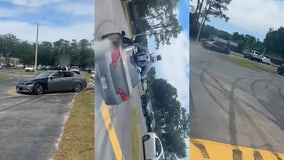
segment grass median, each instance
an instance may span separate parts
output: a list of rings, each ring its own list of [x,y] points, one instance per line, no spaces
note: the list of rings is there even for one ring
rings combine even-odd
[[[269,72],[273,73],[277,73],[275,68],[271,66],[264,64],[253,61],[232,55],[217,55],[222,59],[238,65],[254,70],[261,71]]]
[[[142,143],[141,136],[142,138],[140,130],[142,129],[139,126],[138,115],[137,111],[135,107],[132,107],[131,114],[131,159],[136,160],[137,160],[141,159],[141,154],[142,156],[141,150],[142,152],[141,145]]]
[[[7,80],[9,78],[5,76],[0,76],[0,81]]]
[[[69,118],[65,123],[62,137],[58,148],[53,155],[53,160],[64,160],[68,159],[77,160],[94,160],[94,85],[89,85],[86,89],[75,95],[74,102],[71,109]],[[86,77],[87,80],[89,80],[89,75],[85,71],[81,74]]]

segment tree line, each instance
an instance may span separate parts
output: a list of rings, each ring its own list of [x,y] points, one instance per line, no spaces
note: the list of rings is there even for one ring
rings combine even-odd
[[[177,89],[166,81],[165,79],[160,78],[156,78],[156,74],[154,66],[152,67],[147,76],[147,82],[151,99],[156,122],[155,132],[160,138],[162,142],[164,148],[165,156],[169,159],[184,158],[187,154],[187,150],[186,152],[187,147],[184,138],[189,137],[189,113],[185,110],[190,106],[182,106],[180,102],[178,101],[177,96]]]
[[[52,43],[52,42],[45,41],[41,42],[38,46],[38,53],[37,64],[46,65],[56,66],[60,64],[60,57],[70,57],[71,65],[77,65],[81,67],[94,67],[94,51],[92,47],[92,42],[88,41],[87,39],[83,39],[79,41],[73,39],[71,42],[67,40],[61,39]],[[18,39],[15,34],[10,33],[5,34],[0,34],[0,56],[5,57],[6,64],[10,64],[10,59],[11,57],[15,58],[19,58],[20,62],[25,65],[30,64],[34,64],[35,58],[35,43],[32,44],[27,41]]]

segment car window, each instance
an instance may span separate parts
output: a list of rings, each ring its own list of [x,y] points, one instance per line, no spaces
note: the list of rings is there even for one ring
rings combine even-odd
[[[61,72],[56,72],[53,74],[54,78],[60,78],[61,76]]]
[[[161,154],[161,150],[162,150],[160,142],[158,138],[155,138],[156,152],[156,157],[157,157]]]
[[[71,72],[63,72],[63,77],[73,77],[73,76]]]

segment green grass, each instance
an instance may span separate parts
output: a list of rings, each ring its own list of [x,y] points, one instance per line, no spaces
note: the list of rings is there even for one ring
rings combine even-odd
[[[15,72],[22,75],[31,76],[35,76],[43,72],[43,71],[40,70],[35,72],[26,72],[23,70],[19,71],[17,71]]]
[[[128,11],[126,2],[123,1],[125,0],[120,0],[121,2],[121,4],[123,8],[124,15],[127,25],[129,32],[131,38],[133,35],[131,27],[131,24],[129,18],[130,17]]]
[[[142,156],[141,150],[142,152],[141,145],[142,143],[141,136],[142,138],[140,130],[142,129],[139,126],[138,115],[137,111],[135,107],[132,107],[131,112],[131,159],[136,160],[142,159],[141,158],[141,154]]]
[[[269,72],[273,73],[277,73],[275,68],[272,67],[265,64],[260,63],[256,62],[246,59],[232,55],[217,55],[222,59],[238,65],[254,70],[261,71]]]
[[[70,116],[64,125],[64,129],[62,137],[58,149],[54,152],[53,157],[54,160],[83,160],[94,160],[94,92],[93,87],[90,87],[85,90],[77,94],[70,112]]]
[[[88,84],[90,81],[90,74],[87,72],[83,71],[82,73],[81,71],[81,75],[85,77]]]
[[[5,80],[7,80],[9,78],[5,76],[0,76],[0,81]]]

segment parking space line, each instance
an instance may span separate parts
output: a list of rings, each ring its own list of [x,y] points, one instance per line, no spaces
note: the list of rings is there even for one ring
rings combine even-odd
[[[284,160],[284,153],[276,153],[269,151],[257,149],[241,146],[236,146],[228,144],[213,141],[207,140],[190,138],[190,159],[193,160],[223,160],[221,159],[228,160],[280,160]]]
[[[114,129],[112,124],[111,119],[109,112],[109,110],[107,106],[103,100],[101,107],[101,111],[105,126],[108,132],[109,137],[113,150],[115,154],[116,159],[118,160],[122,160],[124,159],[119,142]]]

